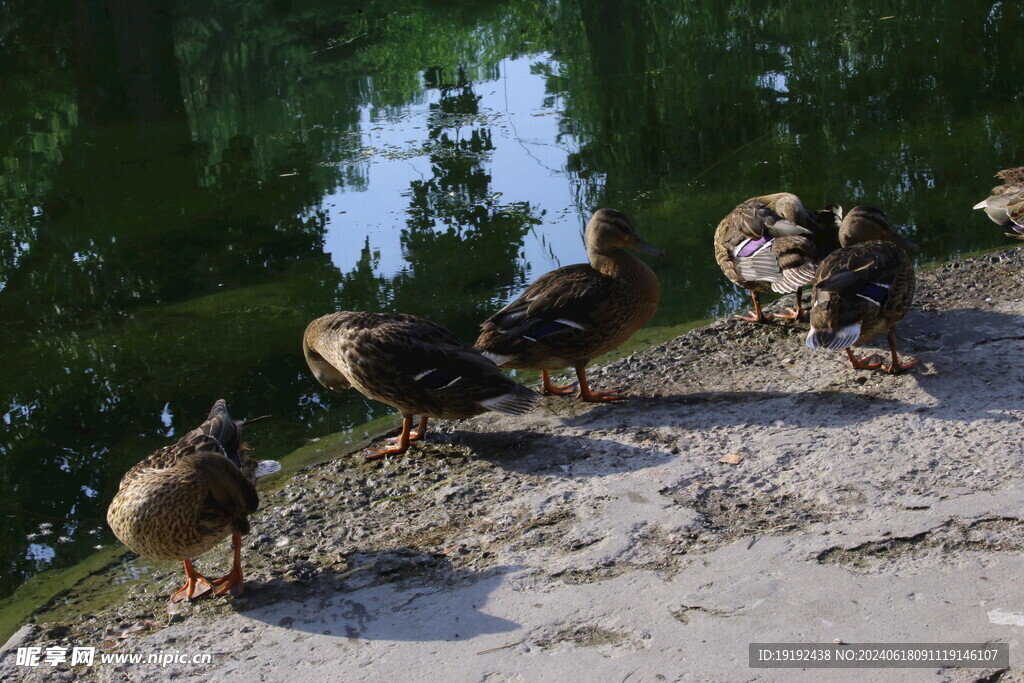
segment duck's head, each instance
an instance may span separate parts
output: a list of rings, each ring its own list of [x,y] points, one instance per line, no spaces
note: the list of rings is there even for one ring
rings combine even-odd
[[[912,241],[896,233],[885,213],[878,208],[867,206],[856,206],[843,218],[839,233],[840,244],[845,248],[857,243],[876,240],[889,242],[908,250],[918,251],[919,247]]]
[[[622,212],[612,209],[599,209],[593,215],[587,226],[585,236],[588,253],[607,255],[618,249],[628,247],[653,256],[662,256],[663,252],[641,238],[636,231],[630,219]]]

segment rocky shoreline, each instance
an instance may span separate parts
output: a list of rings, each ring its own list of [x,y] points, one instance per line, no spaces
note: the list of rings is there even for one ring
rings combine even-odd
[[[1024,680],[1019,650],[1024,630],[1024,363],[1024,248],[958,260],[920,274],[915,308],[900,328],[901,353],[922,362],[899,377],[850,369],[843,354],[804,349],[805,326],[778,320],[764,327],[725,319],[591,371],[595,388],[622,387],[631,400],[616,405],[588,405],[552,396],[526,417],[485,416],[446,424],[402,457],[367,463],[355,453],[303,469],[289,479],[269,482],[244,550],[246,592],[240,599],[210,599],[168,609],[166,598],[181,580],[178,564],[141,562],[127,555],[87,577],[41,608],[0,652],[0,678],[142,680],[171,676],[253,680],[427,679],[482,680],[776,680],[780,670],[748,668],[749,642],[1010,642],[1011,669],[857,669],[857,680]],[[17,666],[18,647],[95,646],[101,653],[211,653],[210,663],[121,664]],[[197,563],[212,576],[230,563],[227,543]],[[788,669],[786,679],[818,680],[817,671]]]

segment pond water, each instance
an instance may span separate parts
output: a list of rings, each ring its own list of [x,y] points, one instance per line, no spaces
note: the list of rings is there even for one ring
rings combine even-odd
[[[260,457],[279,458],[308,442],[391,412],[353,392],[331,395],[310,377],[300,352],[300,337],[308,320],[336,309],[395,310],[431,317],[471,342],[481,321],[548,269],[584,260],[582,229],[592,210],[607,205],[629,213],[642,235],[667,253],[655,265],[664,298],[648,337],[747,305],[743,294],[726,281],[712,258],[711,236],[719,219],[746,197],[782,190],[795,191],[814,209],[832,202],[877,204],[922,247],[922,262],[1004,244],[1003,232],[970,207],[992,187],[995,170],[1024,162],[1024,119],[1016,66],[1024,61],[1024,18],[1013,2],[865,1],[823,14],[821,2],[542,1],[468,2],[396,0],[327,4],[296,0],[151,2],[125,13],[105,13],[103,1],[13,0],[0,27],[0,373],[0,512],[0,597],[43,569],[73,564],[113,540],[102,519],[122,473],[138,459],[198,424],[216,397],[227,398],[235,416],[274,415],[249,436]]]

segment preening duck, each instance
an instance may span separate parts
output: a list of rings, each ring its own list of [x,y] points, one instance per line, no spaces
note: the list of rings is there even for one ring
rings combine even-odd
[[[751,322],[765,322],[773,317],[762,312],[759,293],[796,293],[796,308],[777,315],[782,318],[799,319],[804,315],[801,298],[803,287],[813,283],[820,258],[838,246],[836,235],[836,223],[842,216],[842,206],[832,205],[812,216],[797,196],[790,193],[776,193],[746,200],[737,206],[719,223],[714,236],[715,257],[723,272],[731,281],[750,292],[755,310],[745,315],[736,315],[739,319]]]
[[[905,249],[918,250],[917,245],[896,233],[884,212],[874,207],[856,206],[844,217],[840,230],[840,240],[843,247],[830,255],[821,263],[813,290],[807,346],[813,348],[844,349],[853,367],[860,369],[875,369],[881,367],[890,374],[897,374],[917,364],[917,360],[900,363],[896,348],[895,329],[911,306],[915,285],[914,267]],[[891,362],[886,366],[876,354],[863,359],[856,358],[850,347],[865,343],[881,333],[886,333],[891,353]]]
[[[1011,228],[1015,231],[1006,235],[1020,239],[1024,239],[1024,167],[1017,167],[1000,170],[995,176],[1004,180],[1003,184],[993,188],[989,197],[975,205],[973,209],[983,209],[992,221],[1006,228]]]
[[[341,311],[318,318],[307,325],[303,340],[303,352],[312,373],[323,386],[339,391],[352,387],[369,398],[391,405],[403,414],[402,431],[393,447],[368,452],[366,459],[406,452],[410,442],[425,437],[428,418],[466,418],[492,410],[508,414],[523,414],[539,399],[539,395],[507,378],[493,362],[474,349],[467,347],[446,328],[422,318],[406,314]],[[412,431],[413,417],[421,415],[417,431]]]
[[[280,470],[280,465],[273,461],[257,461],[251,457],[241,439],[244,422],[230,418],[225,400],[215,401],[206,421],[173,444],[159,449],[130,469],[121,480],[120,487],[107,511],[107,521],[117,538],[139,555],[156,559],[184,561],[186,585],[171,596],[172,602],[199,597],[207,593],[240,595],[243,588],[241,564],[241,536],[249,531],[248,517],[258,509],[258,499],[255,484],[259,477]],[[210,582],[193,569],[191,559],[209,550],[228,535],[232,536],[234,555],[231,573]]]
[[[549,371],[570,367],[575,369],[579,385],[577,396],[584,401],[603,402],[624,399],[619,390],[591,391],[584,371],[590,360],[618,347],[651,319],[657,309],[660,295],[659,282],[652,269],[625,249],[630,248],[656,256],[663,253],[642,239],[627,216],[614,209],[599,209],[590,220],[584,234],[589,263],[562,267],[542,275],[517,298],[483,323],[475,347],[501,367],[542,371],[543,392],[558,395],[573,394],[574,385],[552,386]]]

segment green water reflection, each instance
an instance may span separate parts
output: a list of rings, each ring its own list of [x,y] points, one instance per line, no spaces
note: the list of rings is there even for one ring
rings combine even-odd
[[[923,246],[925,260],[997,245],[1006,238],[969,207],[989,189],[996,169],[1024,162],[1022,97],[1014,67],[1022,62],[1024,18],[1012,2],[867,1],[825,13],[820,2],[516,1],[503,3],[393,0],[363,3],[199,1],[132,4],[103,0],[3,2],[0,58],[0,368],[0,484],[8,494],[0,504],[0,596],[43,568],[71,563],[111,540],[101,520],[121,473],[139,457],[190,428],[221,395],[241,414],[274,414],[252,437],[262,457],[278,457],[314,439],[388,412],[354,394],[326,394],[308,376],[298,346],[305,322],[336,307],[397,310],[430,316],[471,340],[479,321],[545,270],[582,259],[580,231],[591,209],[611,205],[630,213],[643,234],[669,254],[656,268],[663,284],[663,306],[652,325],[666,328],[739,307],[742,296],[719,274],[709,239],[719,218],[745,197],[790,188],[813,205],[878,203]]]

